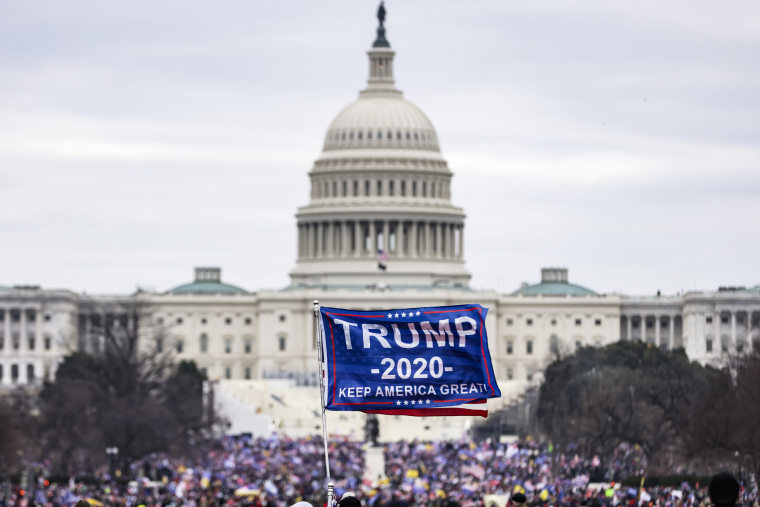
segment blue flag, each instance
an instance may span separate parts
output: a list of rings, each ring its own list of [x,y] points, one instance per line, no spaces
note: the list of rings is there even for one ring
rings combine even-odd
[[[326,409],[427,416],[434,415],[487,415],[485,400],[501,396],[491,362],[485,325],[487,309],[476,304],[454,306],[361,311],[322,307],[320,312],[325,382],[324,400]]]

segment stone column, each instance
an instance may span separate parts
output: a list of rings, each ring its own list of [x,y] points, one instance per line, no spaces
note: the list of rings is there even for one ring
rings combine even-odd
[[[433,225],[429,222],[424,222],[425,232],[425,257],[429,259],[432,255],[431,241],[432,235],[432,229]]]
[[[417,221],[413,219],[410,225],[409,242],[409,256],[412,258],[416,258],[418,255],[418,249],[417,226]]]
[[[377,248],[377,243],[376,228],[375,230],[376,225],[374,220],[369,220],[369,235],[370,239],[369,252],[370,256],[374,256],[376,252]]]
[[[324,224],[319,222],[315,224],[316,240],[316,253],[315,257],[318,258],[322,257],[323,253],[323,237],[324,239],[323,232]]]
[[[449,227],[450,235],[449,240],[449,258],[453,260],[456,256],[456,224],[450,224]]]
[[[389,237],[390,225],[389,220],[383,220],[383,237],[382,248],[385,253],[390,253],[390,244]]]
[[[673,314],[669,314],[669,350],[673,350],[675,343],[674,344],[675,336],[675,318]]]
[[[20,311],[19,334],[20,334],[19,349],[20,352],[27,350],[27,331],[26,312],[26,308],[21,308]],[[21,377],[21,371],[20,373],[20,379]]]
[[[344,220],[341,224],[341,243],[342,251],[341,256],[345,258],[349,256],[349,243],[350,245],[349,236],[349,222]]]
[[[655,343],[658,347],[661,345],[660,340],[660,315],[655,315]]]
[[[459,229],[460,233],[459,238],[459,259],[463,259],[464,257],[464,224],[460,224]]]
[[[441,222],[436,225],[436,258],[442,258],[442,247],[443,243],[442,232],[443,228]]]
[[[713,317],[713,325],[715,329],[713,343],[715,348],[717,346],[720,352],[722,349],[722,336],[720,331],[721,319],[721,312],[719,309]]]
[[[355,220],[354,223],[354,257],[359,257],[363,249],[363,245],[361,242],[362,237],[361,232],[361,223],[359,220]]]
[[[633,340],[632,333],[632,320],[630,315],[626,316],[627,320],[627,324],[626,329],[627,335],[626,337],[628,341],[632,341]]]
[[[405,223],[402,219],[396,222],[396,250],[397,256],[402,257],[406,257],[407,255],[406,249],[407,243],[405,236]]]
[[[731,328],[730,347],[729,351],[733,354],[736,350],[736,344],[737,340],[736,329],[736,311],[732,310],[730,313],[731,317],[730,324],[731,322]]]

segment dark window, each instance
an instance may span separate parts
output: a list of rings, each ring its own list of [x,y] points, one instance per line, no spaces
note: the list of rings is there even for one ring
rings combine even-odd
[[[183,353],[184,348],[184,344],[183,340],[178,340],[176,344],[176,349],[177,353]]]
[[[581,341],[577,340],[575,342],[575,350],[578,351],[581,347],[582,346]]]
[[[0,350],[3,350],[4,348],[4,335],[2,334],[0,334]]]
[[[594,323],[596,327],[597,326],[601,326],[602,321],[600,320],[602,319],[595,319]]]
[[[507,350],[506,348],[507,354],[513,354],[513,343],[510,339],[508,342],[507,340]]]
[[[389,194],[390,196],[394,196],[394,181],[392,180],[390,181],[389,182]]]
[[[245,353],[251,353],[252,347],[251,340],[245,340],[244,345],[244,349]]]
[[[33,382],[35,378],[34,365],[32,364],[27,364],[27,382]]]
[[[250,325],[252,323],[252,319],[250,317],[246,317],[248,318],[245,318],[245,323],[246,325]]]
[[[159,353],[163,352],[163,338],[159,337],[156,340],[156,351]]]
[[[231,368],[229,367],[225,367],[225,378],[227,379],[231,379],[232,375],[231,374]]]
[[[11,381],[15,384],[18,380],[19,373],[18,366],[17,364],[13,364],[12,366],[11,364]]]
[[[713,344],[711,339],[707,339],[706,342],[706,352],[712,352],[713,348]]]
[[[163,325],[164,321],[163,317],[158,317],[156,320],[157,325]]]
[[[513,372],[512,368],[507,368],[507,373],[506,371],[507,379],[512,380],[513,378]]]
[[[728,316],[721,316],[721,323],[725,324],[729,323],[727,322],[729,321]]]
[[[208,338],[207,334],[204,333],[200,335],[200,352],[203,353],[207,353],[208,349]]]
[[[575,325],[577,326],[581,326],[582,324],[582,320],[580,319],[575,319]]]
[[[183,319],[182,317],[178,317],[176,320],[177,325],[178,324],[182,324],[183,323]]]
[[[412,196],[415,197],[417,196],[417,183],[416,181],[412,181]]]
[[[711,316],[706,316],[706,323],[710,324],[711,323],[713,322],[713,317]]]
[[[406,135],[406,140],[410,140],[411,138],[410,134],[407,130]]]
[[[203,325],[207,324],[207,320],[206,318],[202,318],[201,320],[201,324],[205,324]]]
[[[286,320],[286,315],[282,314],[280,315],[279,316],[279,321],[281,322],[285,322]]]
[[[649,320],[646,320],[646,328],[649,329],[653,328],[653,321]]]
[[[632,321],[632,329],[638,329],[639,327],[639,321]]]
[[[376,190],[376,195],[382,195],[382,181],[380,180],[377,181]]]
[[[247,380],[251,379],[251,368],[249,367],[245,367],[244,372],[244,378]],[[371,132],[369,135],[371,136]]]
[[[225,341],[224,350],[226,354],[230,354],[232,351],[232,341],[230,338],[226,338]]]
[[[361,131],[359,132],[358,133],[358,139],[361,140],[363,139],[363,132]]]
[[[29,335],[28,336],[28,349],[30,350],[34,350],[35,348],[36,343],[35,336],[31,334]]]
[[[506,320],[506,324],[509,326],[512,326],[513,324],[513,319],[509,318]]]
[[[281,351],[285,351],[286,349],[286,337],[282,336],[280,336],[279,339],[279,350]]]
[[[401,181],[400,186],[400,192],[401,196],[405,196],[406,194],[406,183],[405,181]]]
[[[27,309],[26,312],[26,318],[27,322],[34,321],[36,318],[36,311],[32,309]]]
[[[11,310],[10,312],[11,318],[11,322],[19,322],[20,320],[20,311],[18,310]]]
[[[51,319],[51,315],[47,314],[44,316],[44,320],[47,322],[49,322]]]
[[[358,196],[359,192],[359,183],[358,181],[354,181],[353,184],[353,196]]]
[[[397,140],[401,140],[402,139],[402,135],[400,131],[397,131]]]
[[[348,192],[347,189],[347,181],[343,181],[342,184],[342,193],[343,197],[346,197]]]
[[[551,322],[550,322],[552,326],[555,326],[557,322],[556,319],[551,319]]]
[[[531,326],[532,326],[533,322],[534,321],[530,318],[526,319],[526,325]]]
[[[372,140],[372,131],[368,131],[367,136],[368,140]]]
[[[52,341],[50,336],[45,336],[44,339],[44,346],[45,350],[49,350],[51,349]]]
[[[526,380],[528,381],[532,381],[533,377],[533,373],[529,371],[529,372],[526,373]]]
[[[533,344],[532,340],[528,340],[526,343],[526,353],[528,354],[532,354],[533,352]]]
[[[225,324],[230,325],[232,322],[232,318],[228,317],[226,318],[225,319]]]
[[[365,196],[369,196],[370,192],[370,183],[367,179],[367,181],[365,181]]]
[[[5,319],[5,311],[0,309],[0,322],[3,322]]]

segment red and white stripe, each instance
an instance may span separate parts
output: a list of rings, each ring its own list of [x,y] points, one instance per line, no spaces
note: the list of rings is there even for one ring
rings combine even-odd
[[[403,415],[421,417],[448,416],[480,416],[486,418],[488,415],[487,400],[476,400],[474,401],[455,406],[403,409],[381,410],[363,410],[363,412],[371,414],[396,415]]]

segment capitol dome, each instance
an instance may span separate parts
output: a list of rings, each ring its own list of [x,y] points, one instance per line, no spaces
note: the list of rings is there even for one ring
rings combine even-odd
[[[329,127],[325,138],[324,151],[339,149],[372,148],[402,148],[439,151],[438,141],[433,125],[421,109],[398,94],[369,94],[365,93],[339,113]]]
[[[341,110],[327,129],[322,152],[309,174],[311,184],[310,203],[297,211],[298,241],[297,264],[290,274],[293,287],[351,288],[382,287],[386,290],[406,290],[410,288],[439,289],[467,286],[470,276],[464,265],[464,211],[451,203],[451,185],[452,173],[440,152],[437,135],[429,118],[396,88],[393,72],[394,53],[385,37],[385,11],[381,4],[378,14],[377,38],[367,53],[369,64],[367,87],[359,92],[359,97]]]

